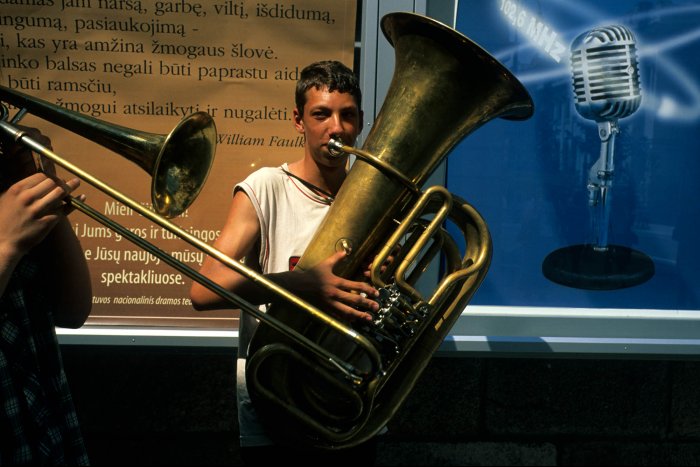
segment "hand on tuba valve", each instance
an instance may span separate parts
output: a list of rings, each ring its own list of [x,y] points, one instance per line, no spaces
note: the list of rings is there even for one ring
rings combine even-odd
[[[371,313],[377,311],[379,307],[376,301],[372,299],[379,297],[379,292],[370,284],[365,281],[358,281],[346,279],[337,275],[333,271],[336,266],[347,257],[347,253],[342,250],[333,254],[315,266],[304,271],[298,270],[292,271],[284,285],[289,290],[295,290],[301,296],[322,309],[347,322],[353,322],[358,320],[371,321],[373,318]]]

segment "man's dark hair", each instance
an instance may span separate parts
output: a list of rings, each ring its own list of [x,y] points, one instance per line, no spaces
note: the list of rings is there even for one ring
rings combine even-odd
[[[337,61],[327,60],[313,63],[307,66],[302,70],[296,86],[295,99],[296,108],[302,116],[306,98],[306,92],[313,87],[319,90],[327,88],[329,92],[337,91],[343,93],[350,93],[355,100],[359,110],[361,110],[361,105],[362,97],[358,79],[351,69]]]

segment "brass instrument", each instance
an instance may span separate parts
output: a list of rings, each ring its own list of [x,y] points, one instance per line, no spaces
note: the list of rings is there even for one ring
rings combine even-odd
[[[323,312],[241,263],[207,244],[169,220],[184,211],[196,197],[204,184],[214,158],[216,143],[216,129],[213,119],[205,112],[198,112],[186,117],[167,135],[157,135],[115,125],[72,111],[0,85],[0,143],[3,137],[24,145],[71,172],[114,199],[245,277],[269,289],[285,301],[306,310],[309,315],[353,340],[370,354],[374,352],[368,342],[343,323],[328,318]],[[38,142],[14,125],[29,112],[69,130],[118,153],[150,173],[152,177],[152,199],[155,212],[82,169]],[[262,321],[324,360],[335,359],[335,355],[294,330],[261,312],[257,307],[225,289],[174,257],[78,199],[69,196],[66,201],[78,210],[107,227],[225,299],[236,307]],[[21,110],[13,117],[9,119],[9,110],[2,102],[9,103]],[[378,362],[378,353],[373,359]]]
[[[381,27],[396,51],[396,69],[386,100],[362,151],[334,141],[333,151],[353,153],[358,157],[326,219],[297,267],[307,269],[342,247],[352,252],[339,274],[349,278],[356,275],[361,259],[376,254],[371,273],[372,283],[381,290],[381,309],[371,325],[354,326],[336,319],[190,234],[165,218],[178,215],[195,199],[208,173],[215,149],[216,132],[212,119],[202,112],[186,118],[168,135],[154,135],[102,122],[0,86],[0,99],[22,109],[10,122],[0,119],[0,132],[60,165],[128,207],[252,281],[272,291],[281,299],[265,313],[79,200],[69,197],[69,203],[259,320],[260,324],[252,340],[246,374],[251,395],[271,434],[284,440],[331,449],[356,445],[379,432],[397,410],[482,280],[490,263],[491,245],[487,226],[475,209],[440,186],[421,191],[420,187],[453,146],[472,131],[493,118],[526,119],[534,109],[527,91],[504,67],[471,40],[442,24],[419,15],[397,13],[384,16]],[[152,174],[153,212],[41,145],[13,125],[27,110],[123,155]],[[433,294],[427,299],[414,287],[424,267],[439,253],[444,260],[445,272]],[[449,218],[464,234],[464,254],[441,224]],[[381,265],[395,250],[401,244],[400,252],[384,273]]]
[[[245,277],[269,289],[284,301],[305,310],[310,316],[352,340],[372,357],[377,365],[380,359],[369,342],[345,324],[330,318],[323,312],[238,261],[233,259],[168,220],[184,211],[200,192],[212,165],[216,143],[216,131],[213,119],[202,111],[186,117],[167,135],[152,134],[108,123],[61,107],[0,85],[0,143],[5,138],[25,146],[71,172],[114,199]],[[29,112],[80,135],[118,153],[150,173],[152,177],[152,200],[155,211],[147,208],[44,146],[15,125]],[[225,289],[148,241],[76,198],[69,197],[65,200],[78,210],[109,228],[177,270],[225,299],[233,305],[270,326],[323,360],[337,360],[341,369],[345,365],[336,355],[275,319],[263,313],[254,305]],[[9,109],[3,101],[20,109],[11,119]]]
[[[355,446],[378,433],[398,409],[485,276],[493,249],[486,223],[472,206],[437,185],[421,193],[420,187],[448,153],[465,136],[495,117],[517,120],[530,118],[534,107],[528,92],[506,68],[471,40],[451,28],[429,18],[409,13],[393,13],[382,18],[382,31],[395,50],[396,63],[393,78],[384,103],[362,150],[344,145],[342,141],[329,142],[331,153],[349,152],[357,157],[327,216],[296,267],[306,270],[342,248],[351,253],[335,272],[346,279],[359,277],[362,259],[375,256],[371,271],[372,284],[380,290],[379,309],[371,324],[353,324],[359,337],[352,339],[317,320],[310,320],[301,308],[274,303],[266,313],[339,357],[331,360],[319,358],[262,321],[256,329],[248,351],[246,378],[251,399],[268,432],[282,442],[334,449]],[[444,260],[444,272],[433,294],[426,298],[414,286],[423,269],[438,253]],[[465,253],[462,258],[457,244],[441,225],[449,218],[464,234]],[[385,273],[381,271],[382,264],[400,246],[399,253]]]
[[[14,124],[28,112],[62,127],[71,129],[75,133],[96,142],[104,147],[120,154],[146,171],[152,178],[151,195],[153,205],[156,213],[169,218],[178,216],[195,200],[204,185],[214,158],[216,142],[216,130],[212,118],[204,112],[197,112],[185,117],[167,136],[148,133],[108,123],[92,117],[68,110],[0,85],[0,100],[19,108],[21,112],[13,120]],[[5,131],[15,138],[19,137],[9,123],[3,122]]]

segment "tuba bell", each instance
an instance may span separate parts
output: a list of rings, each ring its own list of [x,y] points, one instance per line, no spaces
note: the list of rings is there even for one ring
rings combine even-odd
[[[422,185],[455,145],[467,135],[495,117],[521,121],[532,116],[534,106],[526,89],[504,66],[468,38],[442,23],[413,13],[393,13],[382,17],[381,28],[395,50],[396,65],[387,96],[362,149],[346,146],[340,141],[333,141],[333,151],[351,153],[357,157],[327,215],[296,267],[306,270],[342,248],[350,253],[334,272],[345,278],[360,278],[363,259],[374,257],[370,280],[380,292],[380,308],[371,323],[351,324],[355,337],[339,332],[333,317],[319,319],[288,303],[273,303],[266,314],[299,333],[335,357],[322,359],[262,320],[253,334],[248,353],[246,378],[251,399],[268,433],[281,442],[327,449],[351,447],[371,438],[386,426],[414,386],[425,367],[481,283],[489,266],[492,248],[487,224],[471,205],[438,185],[421,192]],[[427,264],[437,258],[442,261],[444,272],[430,297],[418,291],[416,284]],[[448,219],[464,234],[463,244],[458,244],[443,226]],[[386,272],[380,267],[390,255],[396,255]]]

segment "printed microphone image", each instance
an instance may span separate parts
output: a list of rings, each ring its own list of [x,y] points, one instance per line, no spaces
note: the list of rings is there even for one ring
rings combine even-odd
[[[595,29],[580,36],[571,45],[571,61],[576,110],[585,118],[601,122],[615,122],[634,113],[641,105],[641,98],[635,40],[631,32],[625,26],[611,26]]]
[[[619,132],[618,120],[630,116],[640,107],[642,97],[634,34],[626,26],[612,25],[593,29],[580,35],[571,44],[571,63],[575,108],[582,117],[596,122],[601,144],[599,158],[589,171],[587,187],[594,239],[592,243],[571,246],[556,250],[546,257],[542,266],[543,274],[551,281],[576,288],[606,290],[628,287],[640,284],[651,278],[654,273],[654,265],[651,259],[645,254],[620,245],[612,245],[608,242],[614,171],[614,140]]]

